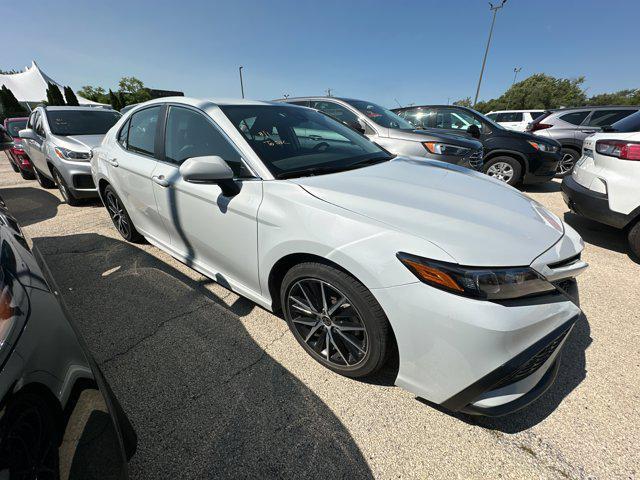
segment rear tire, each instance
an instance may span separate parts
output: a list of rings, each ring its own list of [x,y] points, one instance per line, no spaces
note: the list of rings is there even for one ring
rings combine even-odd
[[[121,200],[112,187],[109,185],[105,187],[104,193],[105,205],[114,225],[124,239],[133,243],[140,243],[144,241],[144,237],[137,231],[128,213]]]
[[[485,174],[498,180],[508,184],[514,186],[520,182],[522,178],[522,165],[515,158],[506,156],[498,156],[491,159],[484,164],[483,170]]]
[[[34,174],[37,181],[42,188],[48,189],[52,189],[56,187],[56,186],[55,182],[44,176],[34,167]]]
[[[355,378],[368,376],[379,370],[385,363],[390,342],[390,327],[386,316],[381,307],[368,289],[356,279],[344,272],[325,264],[308,262],[297,265],[289,270],[283,279],[280,296],[285,318],[294,337],[310,356],[329,369],[344,376]]]
[[[53,168],[52,172],[54,179],[63,198],[68,205],[73,206],[77,206],[81,203],[79,199],[75,197],[71,190],[68,187],[64,179],[57,169]]]
[[[25,170],[20,169],[20,174],[23,179],[28,180],[32,180],[35,178],[33,173],[31,171]]]
[[[563,147],[561,150],[561,160],[558,164],[556,172],[555,178],[562,178],[571,174],[576,163],[580,156],[580,155],[576,150],[569,148]]]
[[[640,220],[637,220],[634,226],[629,230],[628,235],[628,242],[630,249],[637,258],[640,258]]]

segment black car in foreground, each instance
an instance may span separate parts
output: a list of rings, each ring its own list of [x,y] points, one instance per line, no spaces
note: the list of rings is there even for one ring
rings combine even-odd
[[[557,166],[561,158],[559,143],[554,140],[541,138],[532,134],[508,130],[471,108],[448,105],[423,105],[394,109],[393,111],[418,128],[466,135],[476,138],[482,142],[484,149],[484,163],[483,170],[486,174],[511,185],[541,183],[552,179],[555,175]]]
[[[136,449],[136,434],[78,333],[74,329],[48,278],[47,270],[36,250],[31,251],[16,221],[7,210],[4,202],[0,197],[0,479],[127,479],[127,461]]]

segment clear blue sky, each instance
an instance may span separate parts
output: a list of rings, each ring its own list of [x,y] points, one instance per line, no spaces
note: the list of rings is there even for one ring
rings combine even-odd
[[[57,0],[55,9],[47,2],[1,2],[3,48],[0,57],[0,68],[22,68],[34,59],[53,78],[76,89],[87,84],[114,88],[122,75],[134,75],[150,87],[182,90],[188,95],[199,97],[239,97],[238,65],[244,65],[246,97],[269,100],[287,93],[293,96],[322,94],[330,86],[336,95],[358,97],[392,107],[397,97],[403,104],[453,101],[474,94],[491,18],[486,0],[353,1],[257,0],[215,1],[75,1]],[[640,86],[640,61],[638,27],[640,4],[637,0],[618,1],[564,0],[509,0],[498,16],[480,99],[498,97],[512,83],[514,66],[522,66],[521,78],[540,72],[563,77],[585,76],[589,94]]]

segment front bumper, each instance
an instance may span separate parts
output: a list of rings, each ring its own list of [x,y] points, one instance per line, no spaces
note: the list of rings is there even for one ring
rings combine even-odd
[[[432,155],[428,157],[437,160],[471,169],[477,171],[482,172],[484,163],[483,158],[483,150],[479,149],[464,157],[449,155]]]
[[[503,415],[523,407],[537,398],[552,384],[554,375],[547,373],[557,366],[562,348],[572,326],[582,313],[575,299],[558,292],[549,297],[538,297],[534,300],[515,300],[503,303],[480,301],[458,296],[432,288],[420,282],[372,291],[387,314],[397,340],[400,364],[396,384],[431,402],[448,410],[487,415]]]
[[[559,152],[555,153],[550,153],[537,151],[527,156],[529,167],[523,178],[523,184],[529,184],[542,183],[550,180],[555,177],[558,164],[561,159],[561,155]]]
[[[562,195],[565,202],[571,210],[580,215],[610,226],[621,229],[626,227],[633,220],[633,216],[613,211],[610,208],[607,194],[605,194],[593,191],[579,184],[571,176],[567,176],[563,180],[561,185]]]
[[[56,163],[56,167],[64,179],[67,186],[73,193],[76,198],[90,198],[97,197],[98,193],[91,174],[91,166],[89,162],[77,162],[60,160]]]

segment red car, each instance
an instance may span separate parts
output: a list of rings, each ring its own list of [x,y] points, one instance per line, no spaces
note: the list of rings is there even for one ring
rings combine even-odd
[[[23,178],[27,179],[31,179],[35,178],[32,164],[28,156],[23,148],[23,144],[24,140],[20,138],[18,132],[22,129],[26,128],[28,118],[9,118],[4,120],[4,126],[7,131],[13,138],[14,142],[14,146],[8,150],[5,151],[14,171],[20,173]]]

